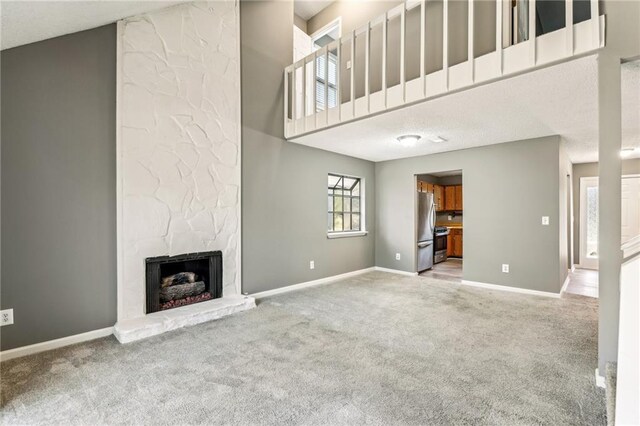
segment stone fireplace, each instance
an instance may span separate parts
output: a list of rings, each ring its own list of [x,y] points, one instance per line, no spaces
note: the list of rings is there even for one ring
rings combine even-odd
[[[239,6],[237,1],[225,0],[182,4],[118,21],[117,90],[117,183],[118,277],[117,290],[118,320],[113,332],[121,342],[128,342],[180,327],[213,319],[256,306],[252,298],[240,295],[240,82],[239,59]]]
[[[222,283],[222,251],[155,257],[146,259],[146,314],[188,305],[222,297],[223,288]]]

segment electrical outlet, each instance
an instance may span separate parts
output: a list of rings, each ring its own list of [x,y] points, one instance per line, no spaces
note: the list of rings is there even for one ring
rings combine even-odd
[[[351,62],[350,60],[346,62],[346,68],[347,70],[351,69]]]
[[[505,273],[509,273],[509,264],[502,264],[502,272]]]
[[[400,259],[401,261],[401,255],[400,253],[396,253],[395,255],[395,259],[399,261]]]
[[[548,225],[550,224],[549,220],[549,216],[542,216],[542,225]]]
[[[448,221],[452,221],[453,217],[452,215],[448,215]]]
[[[315,263],[312,259],[309,264],[309,268],[312,270],[315,269]]]
[[[13,313],[13,309],[8,309],[0,311],[0,326],[10,325],[14,323]]]

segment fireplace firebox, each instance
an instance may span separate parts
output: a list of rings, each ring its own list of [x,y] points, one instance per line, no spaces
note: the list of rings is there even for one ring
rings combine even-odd
[[[155,257],[146,259],[146,314],[174,308],[213,299],[222,297],[222,251],[214,251],[170,256]]]

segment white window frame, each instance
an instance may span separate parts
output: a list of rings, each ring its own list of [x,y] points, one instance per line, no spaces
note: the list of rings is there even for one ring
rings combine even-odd
[[[350,178],[359,179],[360,183],[360,231],[332,231],[334,232],[327,231],[327,238],[330,239],[367,236],[368,232],[366,229],[366,183],[365,178],[345,173],[335,172],[328,172],[327,175],[333,175],[346,177]],[[325,183],[325,188],[324,192],[326,201],[327,195],[327,187]],[[329,211],[325,211],[325,219],[328,212]],[[327,204],[325,200],[325,210]]]

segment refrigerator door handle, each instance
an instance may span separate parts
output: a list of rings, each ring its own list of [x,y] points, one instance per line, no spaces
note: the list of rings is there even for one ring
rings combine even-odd
[[[418,248],[424,248],[429,246],[433,244],[433,241],[425,241],[427,242],[422,242],[418,243]]]

